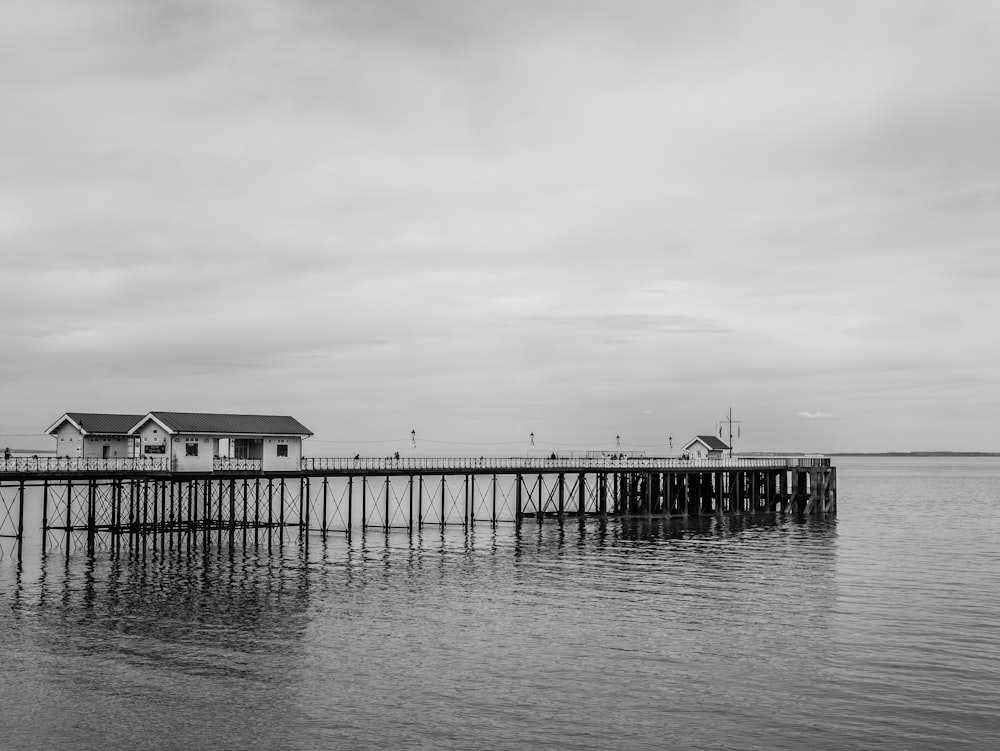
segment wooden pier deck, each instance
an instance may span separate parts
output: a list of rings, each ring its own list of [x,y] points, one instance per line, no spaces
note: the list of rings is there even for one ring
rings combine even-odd
[[[67,554],[74,536],[84,536],[89,547],[107,536],[115,546],[128,536],[285,527],[324,534],[372,528],[417,530],[427,525],[522,523],[525,519],[646,516],[676,518],[768,512],[811,515],[836,514],[836,469],[826,456],[742,457],[718,460],[688,460],[673,458],[303,458],[297,471],[264,472],[251,460],[216,460],[212,472],[175,472],[162,459],[69,459],[22,457],[0,462],[0,537],[22,540],[25,502],[42,504],[43,548],[54,533],[63,533]]]

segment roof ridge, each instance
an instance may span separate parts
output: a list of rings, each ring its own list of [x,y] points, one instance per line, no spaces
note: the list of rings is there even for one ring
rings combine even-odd
[[[144,417],[158,421],[171,432],[214,433],[222,435],[313,435],[311,431],[291,415],[266,415],[237,413],[181,412],[151,411]]]
[[[265,417],[291,417],[291,415],[283,414],[266,414],[239,412],[210,412],[188,411],[153,410],[144,414],[167,414],[190,415],[230,416]]]

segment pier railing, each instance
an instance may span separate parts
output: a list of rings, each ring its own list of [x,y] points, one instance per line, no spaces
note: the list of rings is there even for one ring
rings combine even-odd
[[[492,457],[471,458],[467,457],[413,457],[302,458],[301,469],[305,471],[338,471],[342,472],[399,471],[411,470],[424,472],[435,470],[450,472],[467,470],[530,471],[625,469],[737,469],[830,466],[830,457],[737,457],[718,459],[685,459],[670,457],[617,458],[605,457],[594,458]]]
[[[57,472],[146,472],[166,471],[170,469],[169,460],[164,457],[100,458],[17,456],[7,459],[0,459],[0,472],[38,472],[42,473]]]
[[[299,467],[301,471],[359,472],[439,472],[450,473],[466,471],[531,472],[614,470],[667,470],[758,469],[796,467],[830,467],[830,458],[822,456],[776,456],[772,457],[737,457],[718,459],[684,459],[673,457],[578,458],[510,457],[363,457],[301,458]],[[94,472],[169,472],[171,468],[168,457],[143,457],[129,458],[21,457],[0,460],[0,472],[33,473]],[[213,460],[213,472],[260,472],[263,468],[261,459],[243,459],[222,458]]]
[[[258,472],[262,470],[262,459],[256,459],[217,458],[213,460],[213,471],[243,471]]]

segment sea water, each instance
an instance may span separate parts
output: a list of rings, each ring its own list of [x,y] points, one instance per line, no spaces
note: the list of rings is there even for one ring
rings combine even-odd
[[[991,458],[860,458],[838,457],[839,513],[835,518],[798,519],[769,515],[688,521],[598,520],[489,525],[327,535],[235,533],[210,542],[125,545],[119,550],[54,547],[42,556],[36,509],[29,509],[20,565],[8,546],[0,564],[0,749],[822,749],[985,749],[1000,746],[1000,460]]]

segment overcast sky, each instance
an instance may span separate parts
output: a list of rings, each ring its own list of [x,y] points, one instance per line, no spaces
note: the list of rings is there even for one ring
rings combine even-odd
[[[142,413],[154,410],[292,414],[316,433],[306,453],[524,454],[534,432],[537,451],[620,447],[661,453],[698,433],[712,433],[730,406],[741,425],[737,450],[1000,450],[1000,292],[1000,2],[485,1],[9,0],[0,11],[0,442],[46,447],[52,439],[31,438],[65,411]]]

